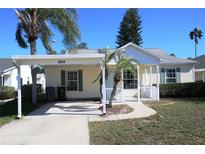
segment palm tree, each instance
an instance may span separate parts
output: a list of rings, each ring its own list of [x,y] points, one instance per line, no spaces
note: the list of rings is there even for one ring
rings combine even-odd
[[[192,30],[189,34],[190,39],[193,40],[194,40],[195,44],[195,57],[197,57],[197,49],[198,39],[201,39],[203,35],[202,34],[202,30],[198,28],[194,28],[193,31]]]
[[[31,9],[15,10],[16,14],[18,18],[18,22],[16,32],[16,40],[19,46],[23,48],[27,48],[30,47],[30,54],[33,55],[37,55],[36,42],[39,38],[41,40],[44,46],[47,51],[53,51],[51,44],[52,44],[53,37],[54,35],[52,31],[49,27],[50,25],[54,25],[63,35],[63,41],[62,41],[65,46],[74,46],[76,43],[76,38],[77,40],[80,36],[79,30],[77,24],[77,14],[75,9],[39,9],[33,8]],[[32,82],[33,83],[32,90],[32,103],[36,103],[37,101],[36,88],[36,76],[37,70],[36,72],[35,66],[31,66]]]
[[[108,79],[109,72],[108,69],[108,64],[115,56],[115,52],[109,53],[108,49],[103,49],[102,52],[105,53],[105,57],[103,63],[103,64],[105,68],[105,79]],[[100,83],[100,92],[103,92],[102,91],[102,72],[100,72],[96,79],[93,81],[93,83],[97,81],[101,82]],[[101,97],[102,95],[102,93],[101,93]]]
[[[114,79],[114,83],[113,88],[111,93],[111,97],[109,101],[109,105],[107,106],[112,107],[112,102],[114,98],[115,94],[116,96],[117,87],[118,83],[122,80],[123,77],[121,75],[123,70],[128,70],[134,75],[132,76],[136,76],[136,68],[135,64],[139,62],[138,61],[129,57],[125,56],[123,50],[120,50],[116,52],[117,61],[115,66],[116,68],[115,67]]]

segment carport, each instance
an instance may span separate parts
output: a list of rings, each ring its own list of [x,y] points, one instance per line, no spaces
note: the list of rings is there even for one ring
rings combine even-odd
[[[16,117],[21,118],[22,116],[22,102],[21,97],[22,99],[21,92],[21,75],[20,66],[23,65],[33,65],[52,66],[62,66],[83,65],[81,66],[92,65],[99,66],[100,69],[102,73],[102,85],[101,92],[102,96],[101,101],[102,108],[103,106],[102,113],[105,114],[106,112],[106,97],[105,78],[105,69],[103,63],[103,62],[105,55],[103,54],[67,54],[65,55],[28,55],[16,56],[12,56],[12,59],[14,63],[17,68],[18,72],[18,78],[17,76],[18,84],[18,116]]]

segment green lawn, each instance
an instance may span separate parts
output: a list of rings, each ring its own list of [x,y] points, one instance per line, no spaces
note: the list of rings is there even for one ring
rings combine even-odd
[[[89,123],[90,139],[91,144],[205,144],[205,101],[199,100],[187,100],[182,101],[178,100],[174,104],[164,105],[163,102],[152,104],[151,107],[157,110],[157,114],[153,116],[148,118],[134,119],[114,121],[100,122],[93,122]],[[169,103],[167,100],[165,103]],[[170,102],[173,103],[173,101]]]
[[[0,127],[5,124],[10,122],[10,121],[14,120],[16,116],[14,115],[10,115],[12,116],[8,116],[0,117]]]
[[[4,104],[0,104],[0,127],[5,124],[15,119],[17,115],[17,100],[15,100],[17,99],[13,100]],[[44,104],[44,103],[40,102],[42,103],[33,104],[29,102],[23,102],[22,105],[22,114],[25,115],[29,114],[31,112]]]

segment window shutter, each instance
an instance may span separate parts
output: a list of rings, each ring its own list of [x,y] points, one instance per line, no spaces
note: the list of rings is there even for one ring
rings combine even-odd
[[[65,86],[65,70],[61,70],[61,85],[64,86]]]
[[[78,77],[79,87],[79,91],[83,91],[83,74],[82,70],[78,70]]]
[[[161,84],[165,83],[165,68],[161,68],[160,77],[160,83],[163,83]]]
[[[176,68],[176,82],[179,83],[180,83],[180,68]]]

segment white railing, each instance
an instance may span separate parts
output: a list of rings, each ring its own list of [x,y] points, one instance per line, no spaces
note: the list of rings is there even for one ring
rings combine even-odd
[[[114,100],[112,101],[116,102],[119,102],[121,100],[122,94],[122,89],[121,88],[117,88],[116,95],[114,96]],[[111,95],[112,89],[114,88],[106,88],[106,102],[109,102]]]
[[[153,100],[158,100],[159,98],[159,87],[157,86],[152,86],[148,87],[140,87],[140,94],[141,98],[149,98]]]

